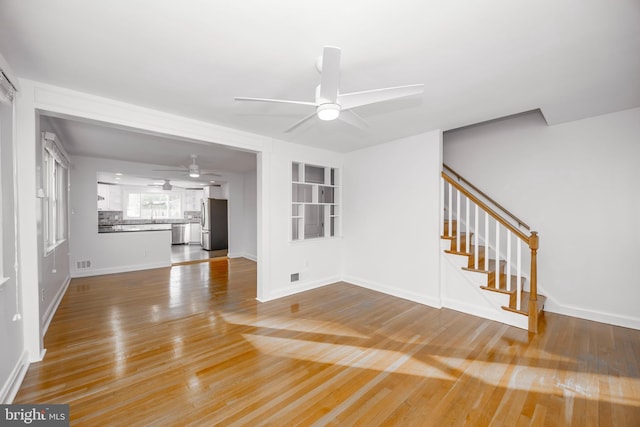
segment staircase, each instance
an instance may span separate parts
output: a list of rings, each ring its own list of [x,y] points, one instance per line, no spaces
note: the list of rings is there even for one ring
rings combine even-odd
[[[537,293],[537,260],[538,236],[536,232],[529,232],[529,227],[450,168],[445,165],[442,173],[441,204],[443,211],[441,242],[443,253],[441,265],[443,273],[443,305],[454,309],[505,323],[537,333],[546,298]],[[523,258],[523,253],[528,251],[531,256]]]

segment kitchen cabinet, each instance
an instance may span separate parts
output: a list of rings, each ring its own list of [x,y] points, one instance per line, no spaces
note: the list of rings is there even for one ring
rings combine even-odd
[[[189,226],[189,243],[195,244],[194,243],[200,244],[201,234],[201,224],[199,223],[190,223]]]
[[[204,195],[204,191],[202,190],[187,189],[185,193],[185,206],[184,211],[200,211],[201,207],[201,200]]]
[[[98,205],[98,210],[107,211],[122,211],[122,195],[121,189],[119,185],[114,185],[97,183],[97,187]]]

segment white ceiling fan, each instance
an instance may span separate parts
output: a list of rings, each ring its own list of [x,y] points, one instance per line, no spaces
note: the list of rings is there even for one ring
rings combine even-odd
[[[189,177],[194,178],[198,178],[202,175],[206,175],[211,176],[220,177],[221,175],[211,172],[202,171],[196,161],[198,156],[199,155],[194,154],[190,154],[191,162],[188,166],[181,166],[181,169],[154,169],[154,171],[163,172],[177,172],[188,173]]]
[[[281,103],[302,105],[315,107],[315,111],[289,127],[285,132],[290,132],[308,120],[316,116],[321,120],[326,121],[340,119],[356,127],[364,128],[368,125],[361,117],[352,110],[353,108],[371,104],[423,93],[425,84],[419,84],[386,88],[343,94],[339,93],[340,67],[340,59],[341,51],[339,47],[325,46],[323,50],[323,55],[318,59],[316,66],[321,75],[321,83],[316,87],[315,102],[243,97],[234,97],[238,101],[251,101]]]

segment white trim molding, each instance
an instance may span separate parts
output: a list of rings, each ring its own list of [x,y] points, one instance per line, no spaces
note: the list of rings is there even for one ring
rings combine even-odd
[[[441,299],[430,296],[409,291],[392,286],[383,284],[352,276],[345,276],[342,280],[348,283],[375,291],[421,304],[436,308],[442,308],[442,303]]]
[[[260,302],[265,302],[300,293],[306,291],[318,288],[339,282],[341,281],[340,277],[336,276],[317,280],[299,283],[296,284],[283,289],[279,289],[271,293],[265,298],[255,298]]]
[[[59,289],[50,305],[47,310],[44,314],[43,319],[42,332],[43,336],[46,335],[49,326],[67,290],[71,280],[70,276],[66,278],[64,285],[59,288]]]
[[[11,404],[17,393],[23,381],[29,366],[29,360],[27,351],[25,350],[12,370],[7,380],[0,390],[0,403],[5,404]]]
[[[171,267],[171,263],[161,262],[155,263],[121,266],[86,270],[81,271],[77,270],[73,270],[71,273],[72,278],[88,277],[93,276],[120,273],[136,271]]]
[[[640,317],[633,317],[611,313],[590,309],[563,304],[557,301],[556,299],[543,289],[539,288],[538,290],[540,294],[544,295],[547,299],[545,303],[544,311],[583,319],[618,326],[640,330]]]

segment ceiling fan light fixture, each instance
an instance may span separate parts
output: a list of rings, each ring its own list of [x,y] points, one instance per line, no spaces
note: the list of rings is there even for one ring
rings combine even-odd
[[[193,164],[189,166],[189,176],[193,178],[196,178],[200,177],[200,174],[198,165],[194,164]]]
[[[339,117],[341,109],[340,105],[332,103],[324,104],[317,107],[316,114],[317,112],[317,117],[321,120],[325,121],[329,121],[337,119]]]

